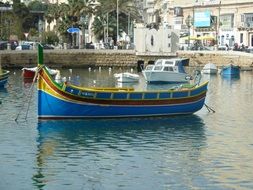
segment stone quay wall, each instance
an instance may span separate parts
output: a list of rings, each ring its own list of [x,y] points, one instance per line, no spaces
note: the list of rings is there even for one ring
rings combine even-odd
[[[135,51],[115,50],[72,50],[44,50],[44,63],[49,66],[57,68],[66,67],[72,68],[77,67],[77,68],[97,66],[106,66],[110,67],[117,66],[121,67],[126,66],[124,67],[136,66],[136,58]],[[2,63],[2,67],[10,68],[11,67],[16,68],[29,67],[33,67],[37,65],[37,50],[24,50],[22,51],[0,51],[0,62]]]
[[[213,63],[219,67],[221,67],[227,65],[231,63],[237,65],[238,65],[244,68],[252,68],[253,66],[253,55],[252,53],[248,53],[236,51],[178,51],[178,55],[181,57],[185,57],[190,58],[190,66],[203,66],[207,63]]]
[[[82,67],[94,67],[98,66],[119,67],[137,67],[140,65],[144,66],[145,65],[153,63],[156,60],[160,58],[169,58],[169,56],[163,55],[138,55],[132,50],[44,50],[44,62],[47,66],[58,68],[65,67],[69,68]],[[253,67],[253,54],[241,52],[229,51],[178,51],[178,56],[183,57],[190,58],[190,66],[196,67],[194,66],[203,67],[206,63],[211,62],[217,65],[218,67],[229,64],[232,62],[242,67]],[[37,65],[37,50],[15,51],[9,51],[0,51],[0,62],[3,68],[12,68],[33,67]]]

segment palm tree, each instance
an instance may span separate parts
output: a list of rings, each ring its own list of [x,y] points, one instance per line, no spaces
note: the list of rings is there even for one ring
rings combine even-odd
[[[79,0],[68,0],[68,4],[64,4],[64,3],[60,5],[59,14],[59,21],[57,25],[57,27],[60,33],[65,36],[68,36],[68,38],[74,38],[70,40],[74,43],[75,42],[75,35],[70,35],[67,33],[67,29],[70,27],[75,27],[80,28],[80,18],[83,16],[87,16],[89,17],[94,12],[92,7],[91,5],[93,1],[94,0],[85,0],[87,1]]]
[[[129,36],[130,26],[130,22],[134,21],[132,20],[140,21],[141,19],[139,12],[136,7],[132,0],[99,0],[100,5],[97,9],[96,14],[98,18],[97,20],[101,20],[100,24],[99,26],[99,22],[94,23],[93,26],[93,31],[95,35],[101,38],[101,33],[103,33],[104,32],[98,30],[103,30],[103,25],[104,23],[108,24],[108,32],[111,37],[112,35],[115,42],[117,38],[117,28],[116,30],[117,24],[117,19],[116,21],[117,14],[116,12],[117,8],[117,4],[118,2],[119,14],[119,31],[127,31],[127,32]],[[106,15],[109,14],[109,18],[107,21],[106,16],[102,16],[102,15]],[[128,19],[125,19],[127,15]],[[130,17],[132,18],[131,21],[130,21]],[[111,22],[114,21],[114,23]]]

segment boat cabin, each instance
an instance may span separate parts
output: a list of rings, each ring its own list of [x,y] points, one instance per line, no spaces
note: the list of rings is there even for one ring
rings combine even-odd
[[[189,59],[185,59],[177,58],[175,59],[158,59],[155,63],[154,65],[148,65],[145,70],[148,71],[156,71],[173,72],[185,73],[184,66],[188,66],[189,64]]]

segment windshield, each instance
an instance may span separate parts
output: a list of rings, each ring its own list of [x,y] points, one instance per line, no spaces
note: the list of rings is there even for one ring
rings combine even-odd
[[[147,66],[145,70],[152,70],[153,66],[149,65],[150,66]]]
[[[163,67],[161,66],[155,66],[154,70],[162,70]]]
[[[173,62],[169,61],[165,61],[165,64],[173,65]]]
[[[157,60],[155,64],[156,65],[162,65],[162,60]]]

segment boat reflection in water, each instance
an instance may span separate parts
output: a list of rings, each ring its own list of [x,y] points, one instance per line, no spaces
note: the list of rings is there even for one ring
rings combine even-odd
[[[222,75],[222,78],[229,81],[232,80],[230,81],[235,81],[240,79],[240,75],[239,74],[237,75]]]
[[[238,83],[240,79],[240,75],[223,75],[222,78],[222,82],[225,84],[229,85],[233,85]]]
[[[135,180],[135,189],[141,189],[143,183],[152,185],[152,181],[161,182],[158,179],[153,181],[154,173],[159,173],[156,178],[165,177],[170,171],[172,166],[170,162],[180,163],[187,165],[190,159],[185,157],[193,156],[190,160],[194,162],[198,159],[201,150],[205,145],[204,125],[202,119],[196,115],[190,115],[186,116],[182,116],[147,118],[139,118],[111,120],[67,120],[69,121],[60,120],[42,121],[38,123],[38,141],[37,164],[37,173],[32,177],[36,186],[41,188],[45,186],[49,189],[57,185],[58,189],[64,189],[66,184],[73,189],[83,189],[79,187],[90,189],[92,187],[100,189],[117,189],[118,186],[126,184],[134,184],[130,181]],[[164,164],[164,169],[157,167],[155,162]],[[186,168],[184,172],[189,172],[189,177],[192,169]],[[140,172],[146,174],[137,176]],[[140,167],[144,164],[145,168]],[[182,152],[176,154],[177,151]]]

